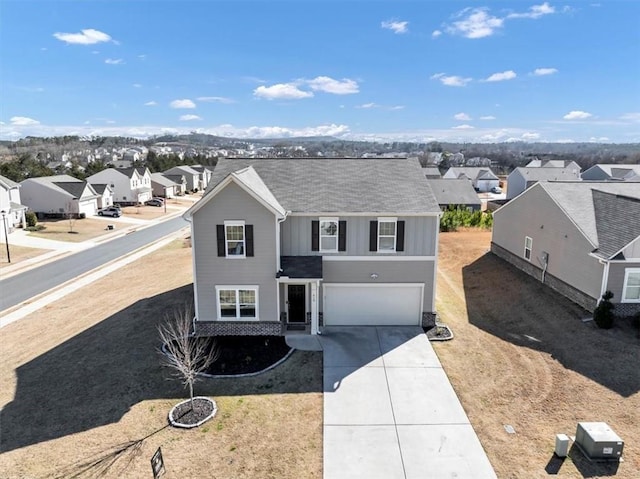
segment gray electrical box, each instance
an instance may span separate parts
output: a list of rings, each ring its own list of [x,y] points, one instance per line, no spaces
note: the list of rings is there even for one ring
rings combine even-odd
[[[621,459],[624,443],[621,438],[604,422],[579,422],[577,428],[575,442],[589,459],[596,459],[601,460],[606,459],[617,460]]]

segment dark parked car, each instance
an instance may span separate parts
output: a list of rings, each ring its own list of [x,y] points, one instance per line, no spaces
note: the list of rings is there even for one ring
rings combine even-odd
[[[120,207],[116,206],[108,206],[110,207],[103,208],[99,210],[98,211],[98,215],[101,216],[120,217],[122,214]]]
[[[161,207],[164,205],[164,201],[162,199],[156,198],[154,198],[145,202],[145,205],[152,206]]]

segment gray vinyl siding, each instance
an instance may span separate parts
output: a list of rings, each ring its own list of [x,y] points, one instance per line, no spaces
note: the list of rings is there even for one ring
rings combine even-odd
[[[625,274],[626,269],[633,268],[640,268],[640,262],[612,263],[610,265],[608,280],[607,289],[614,294],[612,301],[614,303],[620,303],[622,299]]]
[[[21,183],[20,191],[22,204],[26,206],[31,210],[37,213],[78,213],[78,202],[74,200],[71,195],[56,188],[40,184],[35,181],[27,180]]]
[[[523,192],[526,188],[526,181],[519,171],[516,170],[508,176],[506,198],[511,199]]]
[[[629,259],[630,258],[640,258],[640,239],[637,239],[631,243],[623,250],[623,254],[625,258]]]
[[[532,237],[531,264],[542,270],[542,265],[539,260],[543,251],[549,254],[547,273],[561,280],[593,298],[599,298],[602,281],[603,267],[596,258],[588,255],[594,248],[540,186],[534,186],[523,195],[502,207],[494,213],[493,242],[520,258],[524,258],[525,236]]]
[[[342,283],[374,284],[379,283],[424,283],[424,290],[423,311],[431,313],[434,289],[433,285],[435,261],[332,261],[323,261],[323,284]],[[377,279],[371,279],[371,273],[377,273]]]
[[[217,320],[216,285],[259,285],[258,302],[260,321],[277,321],[277,285],[275,277],[276,267],[276,246],[275,219],[274,215],[236,185],[231,183],[193,215],[192,241],[195,246],[195,269],[194,274],[197,285],[198,320],[205,321]],[[225,220],[244,220],[246,225],[253,225],[254,235],[254,256],[243,259],[217,257],[217,242],[216,225],[223,224]]]
[[[289,216],[282,226],[281,232],[282,242],[282,255],[286,256],[313,255],[380,256],[384,254],[369,251],[369,235],[370,221],[377,220],[379,217],[343,216],[337,219],[347,221],[346,251],[331,253],[315,251],[311,251],[311,221],[320,219],[318,217],[304,216]],[[434,216],[419,217],[396,217],[400,221],[405,221],[404,251],[395,253],[399,256],[436,256],[436,240],[438,232],[438,218]]]

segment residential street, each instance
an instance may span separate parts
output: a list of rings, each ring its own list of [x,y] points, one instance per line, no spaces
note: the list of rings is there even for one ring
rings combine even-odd
[[[32,269],[0,281],[0,311],[3,311],[31,298],[45,292],[81,275],[132,252],[179,230],[188,225],[182,217],[177,217],[152,226],[147,227],[88,249],[84,250]]]

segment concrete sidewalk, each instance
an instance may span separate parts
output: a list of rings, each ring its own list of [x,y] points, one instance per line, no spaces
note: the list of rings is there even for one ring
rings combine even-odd
[[[430,343],[420,327],[333,327],[325,329],[319,339],[324,352],[324,479],[360,478],[401,479],[427,478],[496,479],[495,474],[481,445]]]

